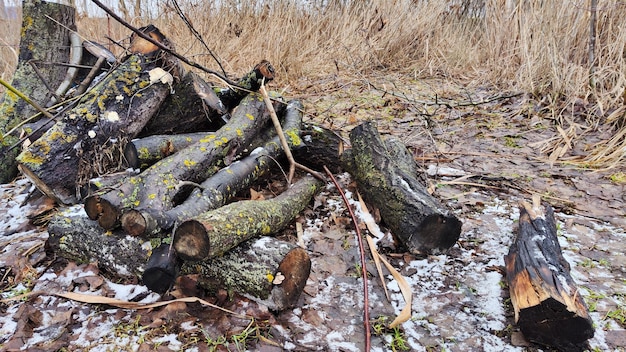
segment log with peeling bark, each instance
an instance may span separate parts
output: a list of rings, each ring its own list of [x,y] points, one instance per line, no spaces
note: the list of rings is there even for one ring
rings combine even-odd
[[[303,249],[294,244],[269,237],[263,237],[245,242],[227,253],[208,262],[185,263],[181,270],[183,274],[190,273],[199,273],[198,284],[211,292],[215,292],[219,289],[226,289],[240,294],[267,306],[271,310],[279,311],[296,306],[310,273],[311,263],[308,253]]]
[[[117,227],[123,212],[131,208],[140,209],[150,209],[157,212],[166,211],[175,206],[176,196],[182,194],[194,184],[202,182],[230,163],[237,155],[241,154],[256,132],[261,129],[269,118],[269,114],[263,100],[256,94],[249,94],[235,109],[229,122],[216,132],[210,132],[197,142],[158,162],[136,176],[131,177],[118,187],[101,194],[93,195],[85,199],[85,210],[91,219],[96,219],[104,229],[111,229]]]
[[[222,169],[199,185],[184,202],[169,210],[160,212],[153,209],[130,209],[123,214],[121,220],[122,227],[130,234],[136,236],[145,236],[171,229],[175,223],[180,223],[184,221],[209,210],[217,208],[225,204],[230,200],[241,190],[249,186],[255,181],[269,172],[275,164],[282,152],[278,137],[272,127],[275,137],[265,142],[264,146],[256,148],[252,153]],[[290,147],[296,147],[302,143],[299,137],[299,129],[303,116],[302,104],[298,99],[287,103],[284,116],[283,130]]]
[[[381,218],[403,245],[413,254],[422,255],[444,251],[454,245],[458,239],[461,231],[461,221],[431,195],[427,191],[416,172],[417,168],[412,159],[400,157],[395,147],[391,149],[384,143],[374,123],[366,122],[353,129],[350,133],[353,166],[352,175],[356,179],[359,190],[365,198],[380,210]]]
[[[268,200],[257,200],[239,201],[199,215],[180,224],[174,232],[173,245],[179,257],[186,261],[205,261],[222,255],[239,244],[251,238],[275,233],[289,224],[297,214],[303,210],[323,184],[312,176],[305,176],[285,191],[276,197]]]
[[[61,63],[68,63],[70,58],[70,40],[71,30],[75,29],[75,11],[73,7],[57,3],[34,0],[24,1],[22,19],[19,58],[17,67],[12,77],[11,85],[26,96],[41,106],[45,106],[51,95],[64,80],[68,70],[67,66],[45,64],[50,62]],[[10,182],[17,174],[17,163],[15,159],[21,148],[14,148],[8,151],[13,145],[19,142],[19,133],[7,135],[7,132],[20,123],[38,112],[36,109],[13,93],[7,91],[0,101],[0,183]],[[35,71],[36,66],[41,78]],[[56,23],[63,23],[62,27]],[[4,26],[3,31],[8,29]]]
[[[173,93],[164,102],[139,135],[141,137],[163,134],[177,134],[198,131],[205,131],[216,130],[224,124],[224,120],[228,120],[228,111],[216,94],[212,85],[203,80],[200,76],[192,72],[188,72],[178,84],[172,86]]]
[[[538,197],[534,197],[532,205],[526,202],[521,204],[518,234],[505,259],[507,280],[515,313],[515,322],[528,340],[565,351],[581,351],[585,349],[587,340],[594,336],[593,322],[589,315],[587,307],[575,283],[571,277],[569,265],[563,256],[558,240],[556,223],[552,207],[546,204],[541,205]]]
[[[125,143],[136,136],[144,126],[170,91],[171,75],[159,66],[159,61],[149,60],[139,55],[133,55],[85,95],[78,105],[64,114],[58,122],[18,156],[21,171],[37,185],[43,184],[42,191],[66,204],[74,203],[78,200],[77,191],[96,175],[126,168],[122,161],[121,152]],[[163,80],[169,76],[170,81]]]

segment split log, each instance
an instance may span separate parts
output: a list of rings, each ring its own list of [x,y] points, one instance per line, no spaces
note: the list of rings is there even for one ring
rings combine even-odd
[[[124,155],[129,167],[136,169],[140,169],[144,170],[155,163],[183,149],[205,137],[208,132],[197,132],[193,133],[170,135],[154,135],[132,140],[126,144],[124,151]]]
[[[138,134],[168,94],[172,76],[159,66],[159,61],[150,60],[138,55],[132,55],[123,64],[87,93],[78,105],[64,114],[63,118],[19,155],[17,159],[24,173],[36,184],[44,184],[49,190],[42,189],[47,195],[67,204],[75,203],[77,199],[77,190],[95,175],[111,172],[125,168],[121,156],[124,144]]]
[[[520,218],[517,236],[508,253],[505,257],[507,282],[509,286],[511,300],[515,313],[515,321],[526,338],[530,341],[567,351],[581,351],[585,348],[586,340],[592,338],[594,334],[593,322],[588,313],[588,309],[571,276],[569,265],[563,256],[558,240],[556,223],[552,207],[548,205],[541,205],[538,196],[533,201],[533,205],[524,202],[520,208]]]
[[[132,177],[118,187],[105,193],[87,197],[85,201],[85,210],[91,219],[97,219],[101,226],[107,229],[112,229],[119,225],[119,221],[123,212],[131,208],[142,209],[150,209],[156,212],[166,211],[175,206],[176,197],[188,189],[185,185],[190,183],[195,184],[202,182],[230,163],[235,156],[241,154],[255,134],[265,123],[270,118],[263,100],[256,94],[249,94],[233,112],[231,120],[216,132],[208,133],[204,138],[173,155],[156,163],[137,176]]]
[[[412,158],[398,157],[398,151],[387,147],[377,130],[376,126],[371,122],[366,122],[353,129],[350,133],[354,168],[352,174],[362,195],[379,209],[383,220],[397,238],[413,253],[419,255],[424,255],[445,250],[454,245],[458,239],[461,231],[461,222],[437,200],[427,192],[416,173],[417,168]]]
[[[227,253],[208,262],[185,263],[181,269],[182,273],[200,273],[197,284],[211,292],[215,292],[219,289],[223,288],[242,295],[267,306],[271,310],[280,311],[295,306],[305,286],[310,273],[311,263],[309,256],[305,250],[293,244],[270,237],[263,237],[245,242]]]
[[[247,156],[231,164],[200,184],[184,202],[165,212],[160,212],[153,209],[130,209],[123,214],[121,220],[122,227],[130,234],[136,236],[145,236],[155,234],[161,231],[171,229],[175,224],[194,217],[202,213],[222,206],[234,197],[241,190],[249,186],[259,178],[270,172],[272,166],[283,152],[279,139],[274,129],[270,128],[274,133],[274,138],[270,139],[263,147],[256,148]],[[287,104],[284,116],[283,130],[290,147],[296,147],[302,143],[299,137],[299,128],[301,124],[303,112],[301,100],[294,100]]]
[[[177,227],[174,233],[173,245],[179,257],[186,261],[205,261],[223,254],[243,242],[254,237],[275,233],[289,224],[298,213],[302,211],[322,185],[320,181],[310,176],[306,176],[278,196],[269,200],[252,200],[235,202],[214,210],[204,213],[182,223]]]
[[[172,89],[174,93],[167,98],[155,115],[144,128],[139,137],[162,134],[177,134],[198,131],[206,131],[215,130],[222,126],[229,118],[228,111],[216,94],[212,85],[203,80],[200,76],[192,72],[188,72],[178,84],[173,85]]]
[[[23,2],[22,13],[22,22],[18,65],[12,77],[11,85],[35,102],[42,106],[47,103],[51,95],[47,85],[54,91],[65,78],[68,68],[60,65],[45,65],[41,63],[68,63],[70,56],[70,29],[75,31],[75,9],[70,6],[38,0],[28,0]],[[14,144],[19,142],[19,137],[15,135],[5,136],[8,131],[26,119],[39,112],[15,94],[7,91],[0,102],[0,183],[10,182],[17,174],[17,163],[15,159],[21,149],[17,148],[8,151]],[[37,66],[42,78],[38,78],[31,63]],[[62,22],[63,26],[57,25]]]

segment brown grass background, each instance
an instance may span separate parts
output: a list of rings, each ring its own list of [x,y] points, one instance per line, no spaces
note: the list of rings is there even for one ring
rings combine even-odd
[[[275,66],[281,85],[295,84],[303,77],[313,78],[334,75],[347,78],[388,72],[401,73],[409,80],[432,77],[455,79],[473,87],[489,86],[502,90],[524,92],[547,106],[543,113],[558,124],[567,124],[564,113],[576,104],[586,107],[577,113],[577,122],[590,130],[607,125],[614,127],[613,139],[590,151],[585,164],[594,167],[623,166],[626,144],[625,85],[626,2],[620,0],[598,0],[597,14],[594,87],[590,87],[590,0],[458,0],[454,1],[386,0],[266,1],[240,0],[200,1],[179,0],[178,4],[229,74],[236,75],[246,72],[263,57]],[[180,18],[170,1],[160,1],[156,8],[142,10],[143,16],[132,16],[130,8],[124,17],[136,27],[153,23],[174,42],[179,53],[214,70],[220,70],[217,64]],[[79,33],[88,39],[107,44],[106,36],[119,40],[128,36],[129,30],[112,20],[88,18],[81,15],[78,20]],[[20,21],[6,21],[0,40],[0,77],[9,79],[16,63]]]

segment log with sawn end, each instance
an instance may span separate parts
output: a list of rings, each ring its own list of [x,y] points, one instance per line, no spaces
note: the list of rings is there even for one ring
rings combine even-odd
[[[524,201],[520,207],[520,215],[518,232],[515,240],[505,258],[507,279],[512,303],[515,313],[515,322],[528,340],[565,351],[581,351],[585,349],[587,340],[594,336],[593,322],[589,315],[587,307],[570,274],[570,268],[562,253],[557,236],[557,229],[553,209],[547,204],[541,205],[538,197],[534,197],[532,205]]]
[[[322,185],[320,181],[311,176],[305,176],[285,191],[276,197],[268,200],[252,200],[235,202],[197,216],[180,224],[174,232],[173,246],[179,257],[185,261],[205,261],[223,254],[243,242],[251,238],[274,233],[288,225],[298,213],[302,211]]]
[[[194,190],[184,202],[166,211],[156,211],[152,209],[131,209],[123,213],[121,220],[122,227],[130,234],[136,236],[150,236],[164,230],[170,230],[175,225],[202,213],[219,207],[225,204],[241,190],[249,186],[255,181],[271,171],[272,167],[283,152],[280,142],[275,129],[268,127],[273,133],[274,137],[265,141],[263,146],[255,148],[250,154],[222,169],[202,183]],[[298,100],[292,100],[286,106],[284,115],[283,130],[290,147],[297,147],[302,144],[299,133],[303,112],[302,102]]]
[[[182,274],[191,274],[198,273],[198,284],[212,293],[222,288],[242,295],[267,306],[271,310],[279,311],[296,306],[310,273],[311,261],[308,253],[297,245],[270,237],[262,237],[247,241],[221,256],[206,262],[190,262],[184,263],[181,270]]]
[[[256,94],[249,94],[233,112],[232,117],[227,124],[215,132],[208,133],[204,138],[173,155],[161,160],[138,175],[131,177],[118,187],[86,198],[85,203],[85,209],[90,218],[97,219],[101,226],[107,229],[112,229],[119,225],[120,218],[125,210],[133,208],[146,209],[150,208],[155,211],[166,211],[175,206],[175,197],[184,191],[186,184],[196,184],[205,180],[225,166],[237,155],[241,154],[255,134],[261,129],[269,117],[266,106],[260,96]]]
[[[458,239],[461,231],[461,221],[432,196],[427,191],[417,175],[417,166],[412,158],[403,157],[406,153],[399,153],[396,144],[385,144],[373,122],[366,122],[354,128],[350,133],[352,147],[351,160],[344,162],[357,182],[358,188],[365,198],[380,210],[381,217],[392,232],[409,251],[420,256],[443,251],[454,245]]]

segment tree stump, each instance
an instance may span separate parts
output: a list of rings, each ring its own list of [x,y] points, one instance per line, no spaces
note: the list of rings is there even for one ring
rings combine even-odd
[[[379,209],[382,219],[396,237],[414,254],[425,255],[446,250],[455,244],[461,232],[461,222],[435,198],[429,194],[416,173],[417,167],[412,158],[399,157],[406,153],[400,153],[395,145],[391,148],[382,140],[373,122],[367,122],[353,129],[349,134],[352,145],[351,160],[343,164],[354,164],[350,168],[360,190],[366,199]]]
[[[583,351],[587,342],[594,334],[593,322],[589,315],[587,307],[574,282],[569,273],[571,269],[562,254],[557,237],[557,229],[553,209],[548,205],[541,205],[537,196],[531,205],[525,202],[520,207],[520,218],[517,236],[509,252],[505,257],[506,267],[506,276],[515,313],[515,321],[526,338],[530,341],[567,351]]]
[[[22,24],[18,65],[12,77],[11,85],[41,106],[45,106],[52,94],[46,87],[46,83],[54,92],[64,79],[68,68],[60,65],[43,64],[52,62],[61,63],[69,63],[70,51],[70,29],[75,31],[75,8],[65,5],[37,0],[24,0],[22,8]],[[10,182],[17,174],[17,163],[15,159],[19,152],[19,147],[7,152],[10,147],[19,142],[19,136],[11,135],[2,138],[10,129],[38,112],[30,105],[8,90],[0,102],[0,184]],[[31,63],[35,65],[42,76],[41,80],[36,74]],[[65,26],[59,25],[57,21]]]

